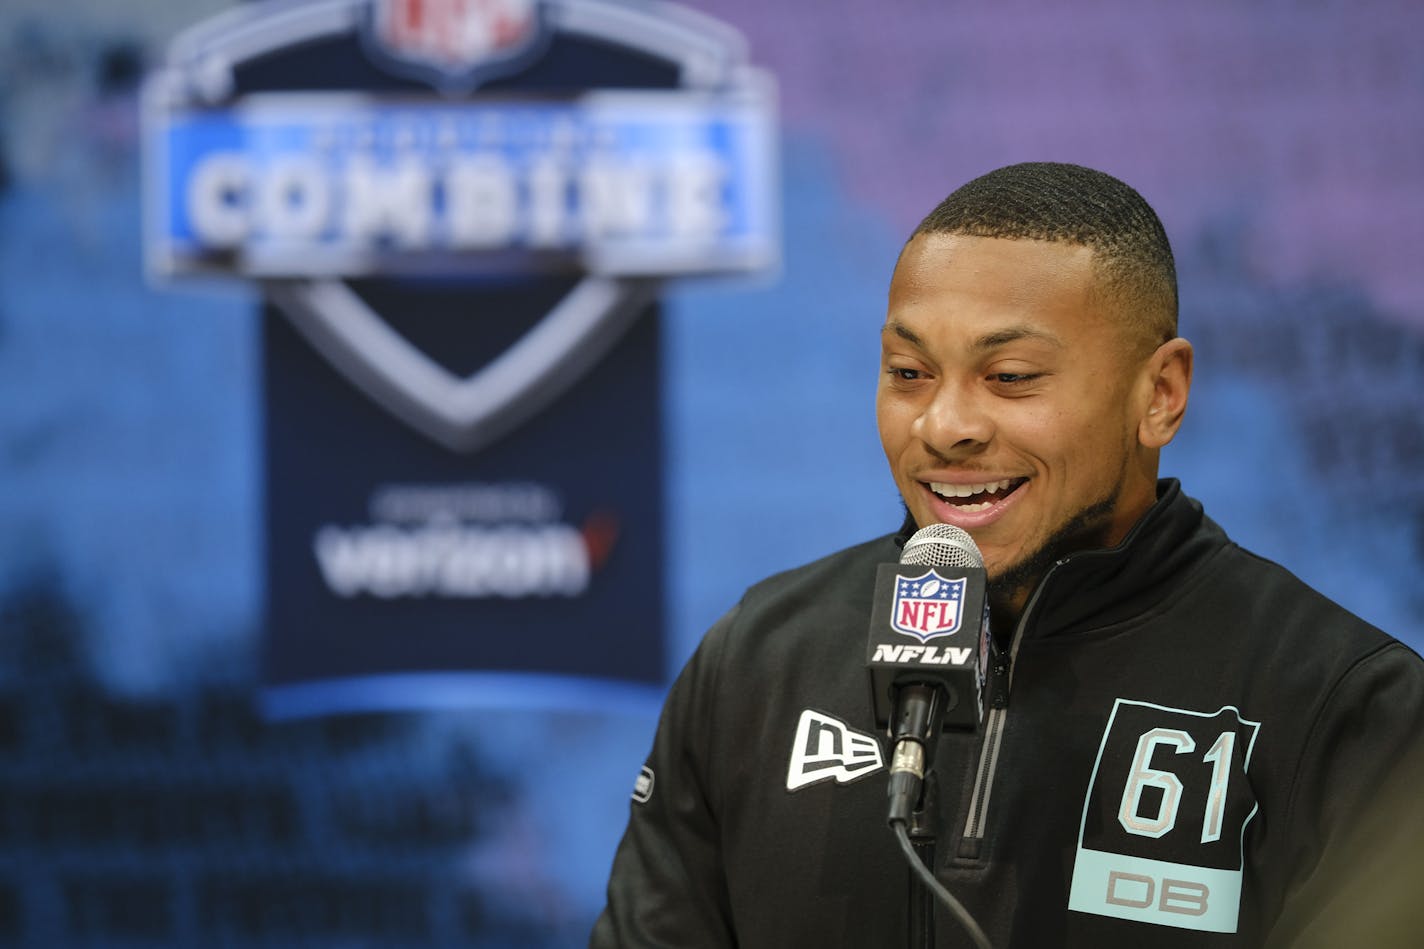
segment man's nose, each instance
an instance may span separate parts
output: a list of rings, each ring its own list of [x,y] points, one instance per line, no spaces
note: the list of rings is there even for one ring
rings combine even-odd
[[[995,425],[979,394],[968,387],[943,386],[913,423],[912,434],[923,442],[933,453],[945,457],[974,452],[987,445],[994,435]]]

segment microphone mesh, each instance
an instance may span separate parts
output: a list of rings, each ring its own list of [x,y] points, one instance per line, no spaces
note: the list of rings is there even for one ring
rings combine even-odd
[[[901,564],[952,567],[983,567],[983,556],[972,537],[962,529],[948,524],[933,524],[917,531],[905,544],[900,560]]]

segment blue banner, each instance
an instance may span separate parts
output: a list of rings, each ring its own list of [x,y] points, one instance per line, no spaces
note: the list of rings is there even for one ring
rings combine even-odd
[[[158,273],[229,272],[255,277],[577,269],[605,275],[656,275],[754,270],[777,259],[772,111],[768,90],[751,84],[730,91],[593,91],[569,101],[386,101],[354,93],[273,92],[248,96],[230,108],[176,110],[153,121],[150,262]]]

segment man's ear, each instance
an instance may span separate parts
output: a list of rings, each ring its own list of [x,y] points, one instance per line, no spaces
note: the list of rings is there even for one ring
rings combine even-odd
[[[1150,448],[1161,448],[1171,441],[1181,426],[1187,405],[1193,366],[1193,348],[1189,341],[1179,336],[1162,344],[1145,363],[1143,368],[1145,384],[1150,384],[1151,390],[1146,410],[1139,421],[1138,436],[1141,445]]]

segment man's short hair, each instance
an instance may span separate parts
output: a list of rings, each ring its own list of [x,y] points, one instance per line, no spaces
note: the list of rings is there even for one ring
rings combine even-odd
[[[1090,246],[1105,293],[1121,309],[1122,315],[1151,339],[1153,347],[1177,335],[1177,284],[1174,260],[1168,237],[1156,213],[1138,192],[1112,175],[1081,166],[1063,163],[1033,162],[1005,166],[972,180],[950,194],[919,225],[913,234],[958,234],[981,237],[1044,240]]]

